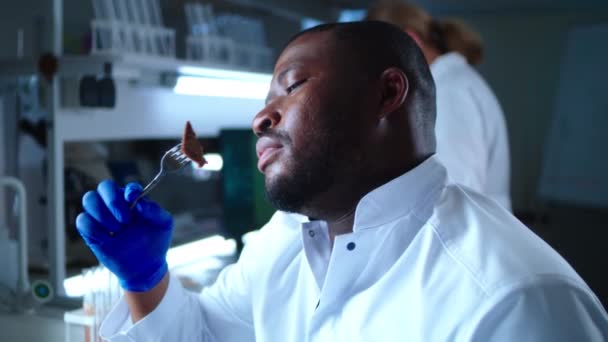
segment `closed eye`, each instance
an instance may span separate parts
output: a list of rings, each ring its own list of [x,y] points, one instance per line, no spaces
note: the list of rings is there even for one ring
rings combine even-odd
[[[294,83],[288,87],[286,88],[286,92],[289,94],[293,91],[295,90],[301,85],[305,82],[306,82],[306,79],[302,80],[301,80]]]

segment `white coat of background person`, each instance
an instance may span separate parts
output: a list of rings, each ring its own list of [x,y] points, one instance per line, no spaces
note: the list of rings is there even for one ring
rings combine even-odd
[[[436,20],[421,8],[401,1],[382,1],[368,11],[367,19],[385,21],[404,29],[417,43],[422,50],[429,64],[436,85],[437,107],[436,135],[437,139],[437,156],[447,168],[450,179],[455,182],[471,188],[495,200],[507,209],[511,211],[510,184],[510,161],[507,131],[504,115],[496,96],[480,75],[471,65],[478,65],[482,58],[482,46],[480,36],[460,21],[452,19]]]

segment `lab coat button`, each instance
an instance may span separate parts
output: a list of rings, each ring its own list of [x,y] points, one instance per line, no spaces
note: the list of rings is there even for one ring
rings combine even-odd
[[[350,251],[354,250],[356,246],[354,242],[349,242],[347,245],[347,249]]]
[[[315,236],[315,232],[313,230],[309,230],[308,232],[310,237],[314,237]]]

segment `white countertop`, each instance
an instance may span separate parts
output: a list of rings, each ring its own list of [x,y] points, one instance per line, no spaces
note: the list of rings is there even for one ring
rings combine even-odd
[[[0,312],[0,340],[3,342],[61,342],[65,341],[76,342],[84,341],[84,332],[83,328],[74,326],[70,331],[70,339],[66,339],[66,326],[63,319],[64,310],[42,308],[36,313],[14,313]]]

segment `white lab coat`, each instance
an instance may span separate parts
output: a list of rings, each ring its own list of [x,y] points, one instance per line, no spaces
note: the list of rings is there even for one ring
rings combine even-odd
[[[445,168],[433,157],[413,170],[371,192],[360,201],[356,210],[354,232],[337,236],[331,251],[326,224],[318,221],[308,222],[298,215],[277,212],[255,238],[247,244],[238,262],[222,271],[216,283],[198,295],[184,290],[176,279],[172,278],[166,295],[154,311],[134,325],[130,323],[128,307],[123,299],[111,312],[101,327],[101,334],[113,341],[220,341],[235,342],[258,341],[332,341],[480,341],[553,341],[605,341],[608,337],[608,317],[596,297],[565,260],[503,208],[479,194],[446,182]]]
[[[438,57],[430,66],[436,87],[437,109],[436,131],[437,143],[437,155],[447,168],[450,178],[454,181],[471,188],[495,200],[511,211],[510,185],[510,158],[507,131],[504,115],[499,103],[491,89],[478,73],[467,62],[463,56],[455,52],[451,52]]]

